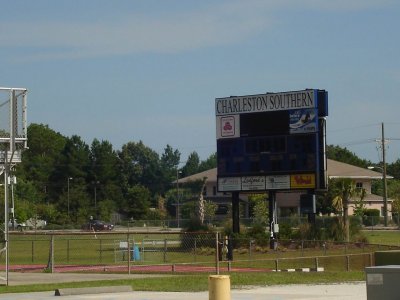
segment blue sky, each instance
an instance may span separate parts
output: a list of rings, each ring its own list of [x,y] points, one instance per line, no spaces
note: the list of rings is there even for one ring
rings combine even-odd
[[[344,0],[331,1],[303,0],[260,1],[256,0],[237,1],[157,0],[106,0],[14,0],[2,2],[0,14],[0,87],[28,87],[28,122],[48,124],[51,128],[67,136],[77,134],[90,144],[94,138],[111,141],[117,151],[126,142],[139,140],[161,154],[167,143],[181,152],[183,162],[191,151],[196,151],[203,160],[216,150],[214,100],[219,97],[319,88],[329,91],[328,143],[345,147],[363,158],[378,162],[380,158],[375,140],[380,138],[382,121],[388,139],[387,158],[390,163],[400,157],[400,99],[398,91],[400,84],[400,1]]]

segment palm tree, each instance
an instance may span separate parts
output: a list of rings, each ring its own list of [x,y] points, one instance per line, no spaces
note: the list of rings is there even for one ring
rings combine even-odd
[[[349,204],[352,198],[358,197],[362,200],[365,196],[365,190],[357,188],[355,184],[351,179],[347,178],[331,180],[331,186],[333,190],[333,194],[332,205],[338,212],[343,212],[342,218],[345,236],[345,241],[349,243],[350,237],[350,231],[348,210]]]

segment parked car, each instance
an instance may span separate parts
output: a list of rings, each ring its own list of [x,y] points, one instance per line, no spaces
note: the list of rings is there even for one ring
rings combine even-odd
[[[26,228],[26,223],[24,222],[18,222],[17,219],[13,219],[15,220],[13,221],[10,219],[8,223],[8,226],[10,230],[17,230],[21,231]]]
[[[26,226],[31,229],[42,229],[46,227],[47,225],[47,224],[46,220],[44,220],[36,218],[31,218],[26,221]]]
[[[83,231],[84,230],[88,230],[93,231],[91,230],[98,231],[109,231],[113,229],[114,227],[114,225],[105,222],[100,220],[92,220],[82,226]]]

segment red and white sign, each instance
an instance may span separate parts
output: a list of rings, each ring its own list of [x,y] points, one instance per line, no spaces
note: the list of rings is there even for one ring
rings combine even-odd
[[[231,116],[232,117],[225,117],[221,118],[221,136],[224,137],[230,137],[235,136],[235,118]]]
[[[218,116],[217,119],[217,139],[222,138],[232,138],[239,137],[240,135],[239,115],[235,115],[233,116]]]

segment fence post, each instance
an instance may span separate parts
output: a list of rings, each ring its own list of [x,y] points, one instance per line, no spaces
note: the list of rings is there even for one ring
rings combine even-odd
[[[163,257],[164,259],[164,263],[166,263],[166,259],[167,249],[167,239],[164,239],[164,253]]]
[[[127,237],[127,244],[128,248],[127,246],[128,258],[128,273],[130,276],[131,270],[131,252],[130,239],[130,235],[128,232]]]
[[[69,264],[70,252],[70,241],[71,240],[67,239],[67,261]]]
[[[350,256],[348,255],[346,255],[346,270],[349,271],[350,271]]]
[[[197,262],[197,236],[195,236],[194,241],[194,261]]]
[[[99,255],[100,263],[102,263],[102,239],[99,239]]]
[[[55,248],[54,250],[55,243],[54,239],[54,235],[52,235],[51,238],[51,262],[52,260],[51,267],[51,273],[54,273],[54,262],[55,264],[54,254]]]
[[[218,238],[219,234],[218,231],[215,235],[215,248],[216,252],[215,250],[216,256],[215,254],[216,269],[216,273],[218,276],[220,272],[219,261],[219,240]]]
[[[279,268],[278,258],[277,260],[276,258],[275,263],[275,271],[278,272]]]
[[[367,263],[367,255],[363,253],[363,254],[362,258],[363,256],[364,270],[366,267],[370,267],[369,266]]]
[[[142,251],[142,255],[141,258],[143,262],[145,259],[145,252],[146,254],[145,249],[145,237],[144,239],[143,237],[141,246]]]
[[[32,239],[31,249],[32,259],[32,264],[34,261],[34,242]]]
[[[318,270],[319,266],[319,262],[318,257],[315,257],[315,269]]]
[[[54,235],[51,235],[49,251],[49,257],[47,266],[47,270],[51,272],[49,273],[53,273],[54,271]]]
[[[249,243],[249,261],[251,265],[252,251],[252,240],[250,240]]]

